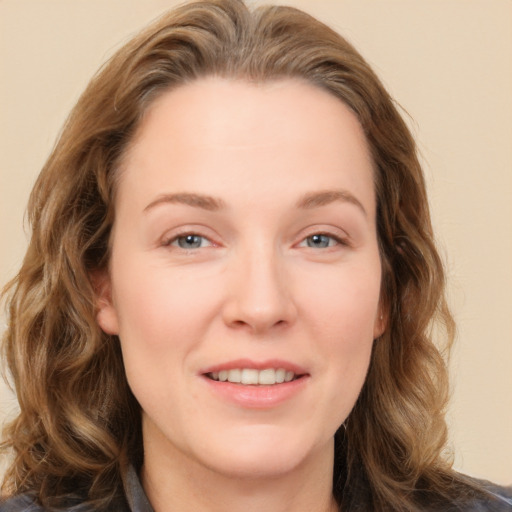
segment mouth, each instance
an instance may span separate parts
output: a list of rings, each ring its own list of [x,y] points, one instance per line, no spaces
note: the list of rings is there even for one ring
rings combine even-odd
[[[233,369],[210,372],[203,374],[208,378],[214,381],[223,382],[228,382],[245,386],[271,386],[291,382],[299,379],[305,376],[305,374],[299,374],[283,368],[267,368],[259,370],[252,368],[233,368]]]
[[[228,404],[245,409],[268,410],[286,403],[296,397],[301,396],[306,388],[311,376],[305,368],[288,361],[277,359],[268,359],[264,361],[256,361],[249,359],[237,359],[203,369],[200,373],[206,383],[210,392],[219,397]]]

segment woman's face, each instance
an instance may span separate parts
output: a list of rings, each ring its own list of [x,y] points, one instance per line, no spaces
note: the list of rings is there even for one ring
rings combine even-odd
[[[162,457],[190,467],[199,465],[227,475],[279,475],[326,458],[332,462],[333,435],[352,409],[366,377],[373,341],[382,331],[379,306],[381,270],[376,233],[376,209],[371,160],[363,132],[355,116],[342,102],[320,89],[299,81],[285,80],[262,84],[213,78],[200,80],[165,93],[151,106],[121,167],[109,276],[105,276],[99,302],[98,322],[105,331],[120,337],[127,377],[132,390],[143,410],[145,457]]]

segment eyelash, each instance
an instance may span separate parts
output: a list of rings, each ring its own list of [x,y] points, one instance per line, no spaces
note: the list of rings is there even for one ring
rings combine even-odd
[[[197,238],[208,242],[208,246],[215,245],[208,238],[204,236],[194,232],[187,233],[182,233],[175,236],[169,239],[164,241],[162,245],[167,247],[172,246],[185,250],[193,250],[198,249],[204,247],[183,247],[179,245],[180,240],[185,240],[191,237]]]
[[[309,248],[320,249],[327,249],[333,247],[337,245],[342,245],[347,246],[348,244],[347,240],[338,236],[329,233],[320,232],[314,233],[306,237],[300,242],[299,246],[303,246],[302,244],[306,244],[305,246]],[[334,241],[334,245],[328,245],[324,247],[314,247],[311,245],[307,245],[309,240],[314,239],[316,237],[323,237],[329,239],[327,244],[330,244],[330,241]]]
[[[195,232],[188,232],[186,233],[181,233],[163,242],[162,245],[166,247],[176,247],[187,251],[199,249],[215,245],[210,239]],[[344,246],[348,246],[349,244],[346,238],[343,238],[330,233],[319,232],[317,233],[313,233],[302,239],[298,246],[301,247],[305,247],[313,249],[328,249],[339,245]],[[193,237],[200,240],[199,242],[201,245],[203,240],[209,243],[205,246],[189,247],[184,247],[180,245],[180,240],[185,240]],[[316,237],[327,239],[328,246],[316,247],[312,245],[308,245],[308,241],[313,239]],[[331,242],[335,242],[332,245]]]

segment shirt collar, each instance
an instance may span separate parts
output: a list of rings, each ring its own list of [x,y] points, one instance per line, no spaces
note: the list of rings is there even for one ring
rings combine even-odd
[[[127,473],[126,484],[126,498],[129,506],[130,512],[154,512],[152,507],[143,489],[139,478],[134,468],[130,466]]]

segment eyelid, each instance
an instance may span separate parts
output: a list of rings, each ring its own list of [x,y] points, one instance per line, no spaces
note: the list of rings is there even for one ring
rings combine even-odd
[[[164,247],[174,247],[173,243],[180,238],[192,235],[200,237],[208,241],[209,245],[207,247],[220,245],[211,234],[206,234],[205,231],[212,231],[200,226],[184,226],[166,232],[159,240],[158,245]],[[186,250],[177,246],[177,249]]]
[[[346,239],[340,237],[329,233],[321,232],[317,233],[313,233],[307,236],[300,241],[299,244],[300,247],[306,247],[317,250],[326,249],[331,249],[337,246],[348,246]],[[330,245],[326,247],[312,247],[307,245],[307,240],[317,235],[326,237],[334,241],[334,245]]]
[[[327,227],[321,226],[315,225],[317,226],[311,226],[303,230],[298,237],[299,239],[296,245],[302,246],[301,244],[305,243],[307,239],[315,235],[321,235],[326,236],[336,241],[337,245],[344,246],[352,246],[350,235],[345,231],[339,228],[333,227]]]
[[[214,246],[214,244],[208,237],[201,235],[197,233],[186,233],[179,235],[175,236],[166,242],[166,246],[171,246],[176,247],[183,250],[195,250],[201,248],[207,247]],[[196,237],[208,242],[206,246],[197,247],[193,247],[187,248],[179,246],[179,240],[190,236]]]

